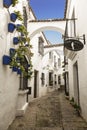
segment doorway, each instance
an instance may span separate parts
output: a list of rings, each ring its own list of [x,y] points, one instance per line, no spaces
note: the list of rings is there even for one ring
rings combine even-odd
[[[77,61],[73,66],[74,80],[74,99],[77,105],[80,105],[79,94],[79,84],[78,71],[78,66]]]
[[[36,98],[38,93],[37,94],[38,89],[37,85],[38,87],[38,71],[36,70],[34,70],[34,98]]]

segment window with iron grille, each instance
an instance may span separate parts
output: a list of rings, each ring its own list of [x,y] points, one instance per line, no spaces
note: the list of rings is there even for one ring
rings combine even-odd
[[[44,53],[44,42],[42,38],[43,37],[39,37],[38,47],[38,51],[43,57]]]
[[[54,56],[54,67],[56,68],[57,67],[56,56]]]
[[[58,84],[61,84],[61,76],[59,74],[58,79]]]
[[[24,90],[28,88],[28,78],[26,77],[22,74],[20,76],[20,88],[18,89],[23,90]],[[21,63],[24,67],[27,74],[28,72],[28,63],[25,57],[24,56],[24,61]]]
[[[61,65],[61,61],[59,57],[58,59],[58,67],[62,66]]]
[[[43,72],[41,75],[41,84],[44,85],[45,83],[45,74]]]
[[[53,73],[51,72],[49,72],[49,86],[53,86]]]

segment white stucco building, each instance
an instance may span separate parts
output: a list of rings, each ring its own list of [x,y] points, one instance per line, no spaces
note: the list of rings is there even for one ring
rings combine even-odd
[[[46,48],[43,47],[51,44],[47,41],[47,40],[44,34],[42,33],[44,32],[40,32],[40,29],[38,33],[31,38],[31,43],[33,46],[32,50],[34,54],[33,58],[32,56],[33,67],[34,73],[32,78],[29,84],[29,86],[33,86],[32,89],[32,93],[30,97],[31,100],[33,98],[31,97],[36,97],[45,95],[49,90],[50,92],[49,88],[50,89],[49,87],[51,83],[50,84],[49,78],[51,78],[50,80],[53,80],[51,81],[53,85],[51,85],[51,87],[53,89],[60,87],[60,85],[58,83],[58,76],[61,75],[62,71],[60,71],[61,65],[62,64],[58,62],[61,62],[61,57],[64,57],[62,56],[64,55],[60,56],[58,52],[53,49],[48,48],[44,47]],[[32,19],[32,20],[36,20],[36,18],[34,13],[30,7],[30,17],[29,21]],[[30,27],[31,23],[29,22],[28,25],[28,30],[30,34],[32,32],[32,28],[31,30]],[[52,87],[53,86],[55,86],[55,88]],[[56,83],[53,82],[57,81],[56,82]],[[38,26],[38,23],[37,24]]]
[[[8,32],[8,23],[12,23],[16,25],[22,23],[18,20],[15,21],[17,22],[12,22],[10,19],[10,14],[15,10],[19,10],[24,17],[24,23],[26,27],[27,25],[27,29],[30,35],[32,31],[32,30],[29,29],[30,24],[29,21],[31,20],[35,20],[36,18],[31,8],[29,8],[29,4],[27,0],[19,0],[18,4],[14,7],[10,6],[9,8],[5,8],[3,5],[3,0],[1,0],[0,3],[0,44],[1,42],[0,51],[0,130],[6,130],[15,118],[17,116],[23,115],[29,103],[29,101],[37,97],[43,96],[44,95],[49,91],[51,91],[59,88],[62,83],[63,85],[63,82],[58,82],[58,76],[61,76],[62,71],[60,62],[62,61],[63,57],[63,56],[59,55],[57,51],[49,51],[47,50],[51,50],[48,48],[44,48],[44,46],[49,45],[49,43],[43,33],[44,32],[40,32],[33,36],[31,40],[30,38],[30,41],[32,45],[33,46],[32,51],[34,54],[34,56],[32,58],[33,70],[33,74],[31,80],[27,80],[19,75],[15,72],[14,73],[10,67],[9,69],[9,65],[4,65],[3,62],[3,55],[5,55],[9,56],[9,52],[10,48],[16,49],[19,46],[13,44],[13,38],[18,35],[17,31],[15,29],[13,33]],[[27,54],[25,57],[25,64],[29,62],[28,59]],[[29,91],[29,95],[27,95],[28,89],[30,89]],[[62,27],[61,25],[60,29]]]
[[[71,51],[65,48],[65,55],[67,59],[68,57],[68,66],[66,62],[66,71],[67,75],[66,82],[67,82],[66,84],[67,90],[65,91],[69,92],[70,98],[70,99],[74,98],[75,103],[81,107],[81,114],[86,121],[87,121],[87,101],[86,103],[87,97],[87,92],[86,94],[87,88],[87,83],[86,79],[87,75],[87,28],[87,17],[86,13],[87,9],[87,1],[85,0],[68,0],[66,1],[65,18],[68,19],[66,30],[65,36],[71,37],[75,39],[77,38],[79,40],[84,44],[84,48],[82,50],[78,51]],[[85,39],[84,38],[85,35]],[[85,42],[83,41],[85,40]],[[71,19],[73,20],[70,20]]]

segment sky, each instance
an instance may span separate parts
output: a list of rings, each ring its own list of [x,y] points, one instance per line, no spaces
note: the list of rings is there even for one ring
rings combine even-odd
[[[45,19],[52,19],[63,18],[64,16],[65,1],[66,0],[30,0],[30,5],[32,8],[36,17],[38,20]],[[57,43],[61,43],[63,42],[61,37],[62,37],[60,33],[52,30],[53,31],[46,30],[48,31],[42,31],[44,32],[46,37],[52,44]]]

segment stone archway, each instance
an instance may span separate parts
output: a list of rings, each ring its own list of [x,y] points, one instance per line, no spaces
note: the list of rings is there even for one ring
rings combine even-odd
[[[37,33],[47,30],[51,30],[59,32],[62,34],[64,34],[65,30],[66,22],[64,19],[57,19],[55,20],[35,20],[29,21],[29,26],[28,27],[30,38],[31,39],[33,39],[31,38],[37,34]]]

